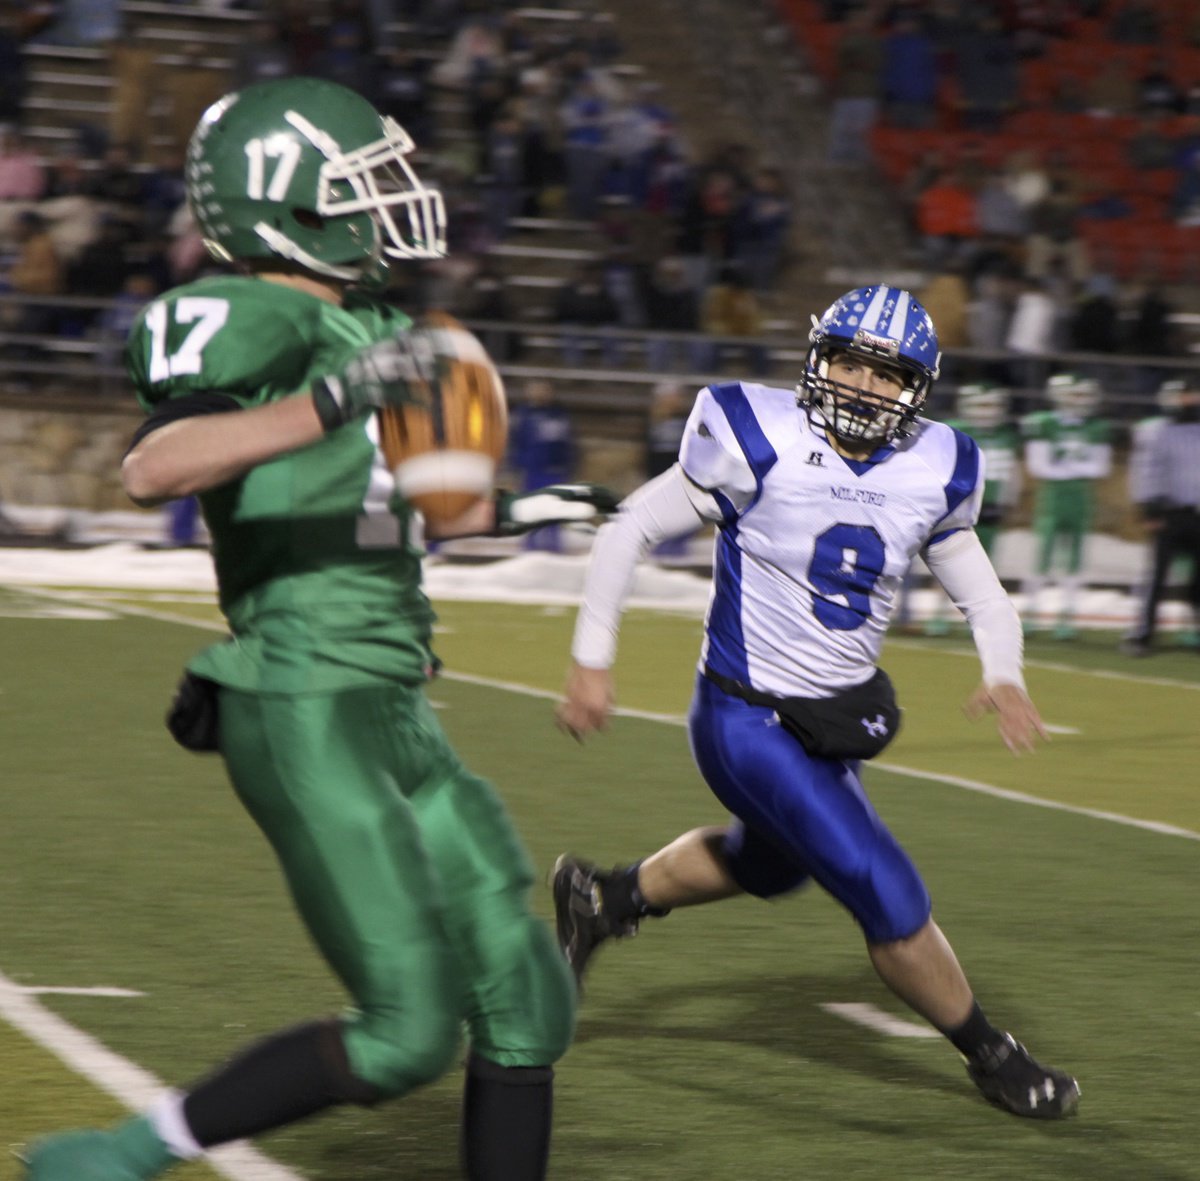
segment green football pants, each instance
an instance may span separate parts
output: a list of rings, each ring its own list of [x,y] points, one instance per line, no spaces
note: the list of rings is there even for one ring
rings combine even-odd
[[[1038,573],[1045,575],[1052,570],[1055,549],[1060,541],[1066,546],[1065,569],[1068,574],[1078,573],[1082,564],[1083,543],[1090,527],[1093,505],[1092,480],[1064,480],[1060,481],[1045,481],[1039,486],[1033,523],[1038,542]]]
[[[277,853],[299,912],[319,949],[354,998],[357,1010],[345,1020],[345,1042],[352,1071],[362,1080],[393,1096],[439,1077],[452,1063],[464,1021],[475,1052],[503,1066],[546,1066],[564,1054],[573,1032],[575,988],[547,925],[532,915],[526,901],[533,868],[494,789],[461,765],[422,690],[391,685],[300,697],[255,695],[222,688],[220,715],[222,751],[236,792]]]

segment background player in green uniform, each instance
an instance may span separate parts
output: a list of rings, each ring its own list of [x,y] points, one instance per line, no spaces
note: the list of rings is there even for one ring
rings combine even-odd
[[[1111,425],[1096,415],[1100,401],[1100,388],[1094,380],[1065,373],[1049,378],[1046,389],[1052,408],[1028,415],[1022,422],[1028,474],[1038,482],[1033,519],[1037,545],[1034,573],[1025,581],[1023,614],[1027,630],[1037,626],[1038,598],[1042,588],[1056,566],[1055,557],[1062,550],[1062,601],[1053,635],[1061,640],[1074,638],[1076,605],[1083,579],[1083,545],[1092,520],[1096,483],[1111,471]]]
[[[1010,419],[1010,391],[1002,387],[981,383],[960,386],[956,401],[956,417],[947,420],[948,425],[969,435],[977,443],[984,458],[986,479],[979,517],[975,529],[988,556],[992,557],[1003,520],[1016,504],[1020,495],[1021,478],[1019,433]],[[935,636],[945,635],[950,630],[945,610],[950,604],[943,597],[937,601],[925,628],[927,634]]]
[[[352,1013],[287,1030],[251,1047],[192,1087],[165,1095],[149,1112],[108,1131],[53,1135],[27,1151],[29,1181],[139,1181],[217,1144],[265,1132],[343,1102],[372,1104],[434,1080],[451,1066],[464,1023],[470,1043],[463,1113],[463,1168],[472,1180],[519,1181],[544,1177],[550,1136],[552,1068],[573,1034],[574,988],[549,931],[526,907],[532,867],[495,792],[458,761],[422,691],[436,664],[430,648],[432,610],[421,588],[421,519],[399,497],[377,446],[376,407],[413,401],[421,331],[369,291],[385,277],[387,258],[432,258],[444,253],[442,198],[412,172],[408,134],[346,88],[308,78],[256,85],[222,99],[203,116],[190,143],[186,171],[189,201],[215,256],[238,263],[235,275],[207,278],[169,292],[146,308],[128,340],[128,370],[148,415],[123,463],[125,489],[143,505],[198,493],[212,538],[221,602],[233,636],[194,657],[178,698],[172,731],[190,746],[220,748],[238,797],[269,839],[310,935],[354,1000]],[[594,515],[607,499],[604,490],[577,484],[481,501],[439,535],[521,529]]]

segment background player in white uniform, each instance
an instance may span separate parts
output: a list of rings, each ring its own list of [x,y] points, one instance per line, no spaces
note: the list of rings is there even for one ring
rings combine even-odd
[[[576,629],[571,670],[558,723],[579,739],[604,726],[614,700],[611,673],[622,606],[642,554],[660,539],[712,521],[718,526],[712,591],[689,726],[693,755],[709,786],[734,817],[726,828],[697,828],[639,863],[604,873],[571,855],[560,858],[553,881],[560,942],[578,977],[600,941],[634,931],[640,917],[744,893],[773,898],[816,880],[852,913],[863,929],[872,963],[890,989],[951,1039],[986,1098],[1016,1114],[1053,1119],[1075,1110],[1080,1089],[1068,1074],[1041,1066],[984,1015],[947,940],[931,916],[930,898],[918,871],[875,812],[859,779],[859,760],[883,749],[900,720],[888,680],[876,664],[901,578],[918,552],[969,622],[982,663],[984,680],[967,704],[970,715],[996,712],[1003,741],[1015,752],[1031,749],[1044,727],[1023,686],[1021,624],[973,529],[985,481],[979,448],[965,433],[917,418],[938,370],[938,340],[927,313],[906,290],[872,285],[843,295],[814,326],[798,408],[796,391],[735,382],[702,389],[689,420],[677,465],[633,494],[596,540]]]

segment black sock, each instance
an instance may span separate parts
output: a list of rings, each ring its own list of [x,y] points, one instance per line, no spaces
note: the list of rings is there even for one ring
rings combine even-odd
[[[295,1122],[334,1105],[349,1102],[368,1104],[378,1100],[382,1095],[351,1074],[338,1021],[316,1022],[286,1030],[250,1047],[189,1089],[183,1104],[185,1121],[199,1146],[206,1148],[254,1135]]]
[[[552,1121],[553,1071],[551,1067],[503,1067],[473,1053],[468,1058],[463,1104],[460,1147],[463,1171],[467,1181],[543,1181],[547,1171]]]
[[[639,861],[627,867],[614,869],[611,875],[605,877],[601,886],[605,912],[614,923],[623,923],[637,920],[643,917],[661,917],[668,914],[669,910],[651,906],[646,900],[638,884]]]
[[[1003,1033],[992,1025],[976,1000],[965,1021],[960,1026],[942,1031],[945,1035],[960,1052],[969,1059],[978,1060],[985,1056],[1003,1037]]]

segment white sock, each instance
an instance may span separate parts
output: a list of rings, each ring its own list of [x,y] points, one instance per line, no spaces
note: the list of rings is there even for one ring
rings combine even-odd
[[[183,1111],[184,1095],[181,1091],[170,1091],[157,1100],[146,1114],[156,1132],[173,1155],[184,1160],[195,1159],[203,1155],[204,1151],[196,1141],[187,1124]]]

